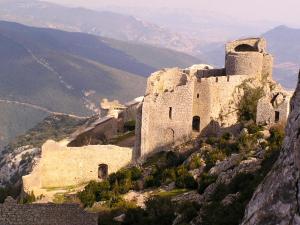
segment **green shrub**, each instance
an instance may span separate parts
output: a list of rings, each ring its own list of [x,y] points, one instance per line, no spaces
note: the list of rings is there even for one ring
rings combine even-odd
[[[180,166],[179,168],[178,166],[176,173],[177,177],[175,183],[176,187],[178,188],[193,189],[197,188],[197,184],[193,177],[184,166]]]
[[[282,145],[285,135],[284,126],[282,125],[277,125],[279,126],[275,126],[271,128],[270,129],[270,137],[268,139],[269,144],[270,142],[270,146],[271,148],[280,149]]]
[[[155,187],[159,187],[161,184],[161,182],[159,178],[152,176],[154,175],[150,175],[146,177],[145,182],[145,186],[146,188]]]
[[[226,155],[222,150],[218,149],[212,149],[214,150],[205,151],[202,153],[202,157],[204,160],[206,164],[205,171],[207,171],[211,169],[215,165],[217,161],[221,161],[225,159],[226,157]]]
[[[232,135],[229,133],[227,132],[222,135],[222,139],[226,140],[227,141],[231,139]]]
[[[189,170],[193,170],[198,168],[202,166],[203,164],[203,160],[201,156],[197,155],[195,156],[193,156],[190,161],[188,165],[187,166]]]
[[[31,193],[25,193],[23,197],[21,198],[20,203],[23,204],[29,204],[35,202],[37,200],[36,197],[33,192],[29,192]]]
[[[245,81],[240,87],[242,88],[244,92],[243,96],[238,104],[238,114],[239,120],[240,122],[244,121],[248,121],[252,120],[255,121],[256,119],[257,108],[258,100],[262,98],[264,95],[264,91],[262,87],[258,87],[256,88],[250,87]]]
[[[211,137],[213,136],[207,138],[206,143],[213,146],[214,145],[218,143],[219,141],[219,139],[215,137]]]
[[[172,168],[168,169],[165,169],[163,172],[162,177],[162,181],[165,183],[170,183],[176,181],[176,169]]]
[[[256,134],[263,130],[263,127],[260,126],[253,122],[254,123],[249,124],[251,125],[246,126],[247,131],[248,129],[249,134]]]
[[[128,121],[124,123],[124,128],[125,132],[128,131],[134,131],[135,130],[136,122],[135,120],[131,120],[133,121]]]
[[[206,173],[203,173],[200,178],[200,181],[198,187],[198,192],[201,194],[203,194],[206,188],[217,180],[217,176],[212,176]]]
[[[173,222],[175,218],[175,207],[174,205],[169,198],[159,197],[151,197],[146,203],[146,208],[145,210],[140,208],[133,209],[129,209],[126,213],[126,217],[124,223],[122,224],[127,225],[142,225],[140,224],[147,225],[172,225]]]
[[[176,167],[183,163],[184,159],[181,155],[175,152],[171,151],[169,151],[168,153],[167,151],[166,158],[166,163],[165,167]]]

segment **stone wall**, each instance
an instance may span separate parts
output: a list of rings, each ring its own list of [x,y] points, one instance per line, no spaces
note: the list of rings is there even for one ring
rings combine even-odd
[[[121,127],[123,123],[121,125],[120,122],[115,117],[109,116],[105,116],[107,117],[102,118],[87,126],[85,125],[77,130],[76,132],[71,135],[68,146],[71,147],[79,147],[87,145],[92,145],[101,144],[107,140],[108,140],[114,137],[118,133],[119,127]]]
[[[237,87],[245,80],[250,79],[262,84],[262,81],[272,80],[272,74],[273,60],[272,56],[266,53],[266,40],[259,38],[253,38],[234,41],[226,45],[226,68],[214,69],[207,65],[195,65],[189,68],[182,70],[178,68],[164,69],[153,74],[148,78],[147,89],[142,108],[142,110],[139,115],[141,119],[138,123],[141,130],[136,133],[140,133],[141,139],[137,141],[135,152],[135,158],[139,155],[143,156],[155,151],[174,144],[180,143],[188,139],[193,135],[220,134],[223,132],[233,132],[236,130],[237,116],[236,104],[243,93],[236,93]],[[288,111],[286,108],[287,103],[280,108],[283,120],[287,118]]]
[[[58,143],[53,141],[47,141],[42,147],[42,155],[39,162],[31,174],[23,177],[24,191],[28,193],[33,191],[36,196],[40,195],[45,192],[41,189],[58,188],[63,188],[86,183],[92,180],[99,180],[98,175],[98,168],[100,164],[108,164],[108,174],[115,172],[131,163],[132,157],[132,148],[124,148],[116,146],[106,145],[101,145],[78,147],[68,147],[62,146]]]
[[[226,67],[226,74],[229,75],[236,75],[240,74],[247,75],[254,77],[258,75],[261,75],[263,67],[263,59],[264,57],[262,53],[256,52],[241,52],[237,53],[231,53],[227,55],[226,56],[226,63],[225,61]]]
[[[287,121],[290,111],[290,103],[291,95],[288,93],[276,93],[276,92],[271,95],[266,96],[259,100],[257,107],[257,115],[256,122],[259,124],[264,124],[273,125],[277,123],[284,123]]]
[[[176,141],[178,142],[190,136],[191,132],[191,128],[193,88],[193,83],[191,82],[185,85],[175,87],[174,90],[163,92],[159,94],[153,94],[149,95],[144,98],[142,113],[141,145],[141,155],[144,156],[156,150],[160,150],[165,147],[172,144]]]
[[[248,75],[237,75],[233,76],[211,77],[210,78],[198,79],[194,86],[193,107],[193,116],[200,116],[200,130],[206,130],[209,132],[218,133],[217,129],[212,127],[213,131],[209,126],[212,120],[218,122],[220,127],[225,126],[231,126],[237,122],[237,116],[235,111],[227,113],[227,120],[225,124],[222,124],[220,116],[221,111],[227,106],[229,105],[233,97],[233,94],[237,86],[241,84],[244,80],[248,79]]]
[[[59,205],[53,204],[24,204],[26,205],[17,204],[13,199],[8,197],[4,204],[0,204],[0,225],[98,225],[98,218],[97,214],[87,212],[80,208],[80,206],[76,204],[63,204]]]

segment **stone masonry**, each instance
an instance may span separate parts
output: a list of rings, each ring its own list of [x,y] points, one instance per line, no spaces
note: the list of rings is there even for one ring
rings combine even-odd
[[[275,83],[272,79],[273,57],[266,52],[266,41],[261,38],[251,38],[231,42],[226,45],[226,53],[225,68],[215,69],[208,65],[195,65],[186,69],[175,68],[162,70],[154,73],[148,78],[146,94],[139,112],[136,131],[137,139],[135,147],[134,159],[137,159],[152,153],[163,149],[171,145],[178,144],[190,139],[192,135],[206,135],[210,134],[219,135],[223,131],[231,131],[237,123],[238,118],[236,109],[230,107],[233,101],[233,95],[235,94],[237,87],[247,80],[253,80],[261,84],[263,80]],[[271,112],[262,115],[270,115],[265,118],[261,115],[260,120],[271,118],[272,122],[282,120],[286,120],[289,110],[289,96],[278,105],[270,103],[266,109]],[[281,114],[278,119],[278,110]],[[276,101],[280,100],[280,95]]]
[[[97,214],[85,212],[78,204],[18,204],[15,200],[8,196],[4,204],[0,204],[0,225],[98,225],[98,218]]]

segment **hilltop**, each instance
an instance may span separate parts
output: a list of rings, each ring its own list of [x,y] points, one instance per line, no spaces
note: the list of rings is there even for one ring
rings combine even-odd
[[[0,77],[1,81],[0,88],[0,100],[14,101],[14,103],[0,102],[8,112],[2,113],[0,119],[2,139],[4,143],[33,126],[45,117],[45,112],[32,107],[16,104],[16,102],[29,104],[45,108],[49,111],[59,112],[83,116],[96,113],[99,103],[102,98],[118,99],[125,102],[144,93],[146,81],[144,77],[161,67],[169,67],[177,65],[186,66],[199,61],[197,58],[170,50],[144,45],[123,42],[87,34],[66,32],[52,29],[28,27],[20,24],[1,21],[0,26]],[[16,126],[14,121],[22,120],[22,118],[29,118],[24,126]],[[5,125],[11,120],[9,133]],[[10,107],[14,110],[20,113],[11,113]]]

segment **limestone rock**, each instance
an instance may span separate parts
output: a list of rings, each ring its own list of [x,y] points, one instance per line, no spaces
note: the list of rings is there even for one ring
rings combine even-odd
[[[126,217],[126,215],[125,214],[121,214],[121,215],[114,218],[113,219],[114,221],[119,222],[124,222],[124,221]]]
[[[241,224],[246,225],[281,224],[279,225],[294,224],[300,224],[300,215],[299,204],[300,196],[299,192],[300,184],[299,180],[300,178],[299,172],[300,164],[300,138],[299,134],[300,126],[300,86],[298,82],[298,86],[292,99],[291,108],[291,114],[290,114],[286,130],[286,137],[284,143],[283,149],[279,158],[269,174],[259,186],[253,196],[246,209],[244,218]]]
[[[203,201],[203,197],[196,191],[191,191],[186,193],[185,193],[177,196],[173,198],[172,197],[172,201],[177,202],[187,202],[185,201],[191,202],[195,202],[199,204]]]
[[[239,164],[242,158],[242,156],[238,154],[233,154],[230,158],[221,162],[217,163],[217,165],[210,169],[209,174],[214,176],[218,175],[223,172],[224,172],[233,167],[234,167]]]
[[[240,197],[240,193],[238,192],[234,194],[230,194],[225,197],[222,201],[223,202],[221,202],[223,206],[228,206],[234,202],[234,201]]]

